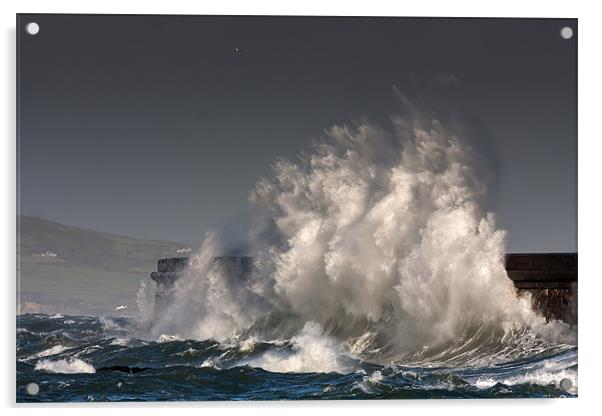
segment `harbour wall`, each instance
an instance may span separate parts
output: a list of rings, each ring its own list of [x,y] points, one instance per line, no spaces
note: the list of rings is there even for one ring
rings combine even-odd
[[[508,276],[513,282],[519,292],[527,292],[531,294],[533,307],[549,320],[561,320],[572,325],[577,325],[578,285],[578,257],[576,253],[514,253],[505,255],[505,266]]]
[[[572,325],[577,325],[577,305],[578,259],[576,253],[510,253],[505,256],[505,266],[508,276],[513,282],[518,292],[523,293],[530,293],[533,307],[549,320],[561,320]],[[157,284],[155,303],[155,309],[158,313],[164,305],[168,302],[176,280],[181,277],[189,261],[189,257],[162,258],[158,262],[157,272],[151,272],[151,277]],[[229,273],[246,274],[252,271],[253,257],[217,257],[213,260],[221,267],[226,268]]]

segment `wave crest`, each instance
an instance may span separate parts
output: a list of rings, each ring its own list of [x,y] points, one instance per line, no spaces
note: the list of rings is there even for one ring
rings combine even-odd
[[[482,212],[478,202],[485,188],[472,168],[473,150],[461,139],[461,133],[425,111],[420,110],[402,97],[403,115],[393,116],[391,132],[364,122],[353,127],[335,126],[327,131],[327,135],[297,161],[276,160],[272,176],[259,181],[249,197],[261,210],[262,227],[253,230],[251,240],[255,258],[253,273],[244,274],[239,269],[216,265],[212,258],[223,254],[225,243],[215,234],[208,235],[184,277],[177,282],[173,300],[154,324],[155,333],[176,333],[188,338],[223,340],[252,334],[273,339],[297,336],[302,341],[307,322],[316,322],[325,334],[361,355],[379,361],[422,361],[454,362],[454,357],[466,363],[484,355],[506,359],[519,356],[527,342],[575,342],[566,325],[548,322],[531,310],[529,297],[519,296],[504,269],[505,233],[496,227],[494,214]],[[263,364],[304,368],[295,357],[283,362],[267,361]]]
[[[38,361],[35,366],[35,371],[44,371],[54,373],[95,373],[96,371],[94,367],[80,359],[63,359],[58,361],[44,360]]]

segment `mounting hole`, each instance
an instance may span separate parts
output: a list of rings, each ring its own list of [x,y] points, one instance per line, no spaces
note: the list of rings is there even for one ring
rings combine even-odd
[[[36,395],[38,394],[40,389],[38,384],[33,382],[31,383],[30,383],[25,386],[25,390],[28,395]]]
[[[38,24],[34,22],[31,22],[26,25],[25,29],[28,34],[34,36],[32,35],[37,35],[39,32],[40,28]]]
[[[568,378],[563,378],[560,382],[560,388],[569,393],[573,386],[573,385],[572,381]]]
[[[563,27],[560,31],[560,34],[563,39],[571,39],[573,36],[573,30],[571,27],[565,26],[567,27]]]

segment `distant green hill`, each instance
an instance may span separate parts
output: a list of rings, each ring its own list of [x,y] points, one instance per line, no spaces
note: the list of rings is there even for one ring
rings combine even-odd
[[[36,217],[20,216],[18,220],[18,262],[17,267],[20,272],[20,290],[22,311],[31,311],[71,313],[107,313],[120,304],[127,304],[130,312],[135,306],[135,297],[142,280],[147,279],[151,271],[155,270],[158,258],[188,255],[188,245],[174,242],[137,239],[66,225]]]

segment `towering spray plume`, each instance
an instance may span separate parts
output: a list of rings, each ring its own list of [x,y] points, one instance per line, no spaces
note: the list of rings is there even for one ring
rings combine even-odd
[[[271,177],[260,180],[249,197],[263,212],[263,226],[251,236],[255,259],[254,271],[243,276],[239,269],[218,267],[211,259],[222,254],[224,243],[214,234],[208,234],[185,276],[177,282],[173,302],[152,327],[155,333],[175,333],[188,338],[225,340],[258,337],[265,339],[307,339],[307,327],[315,335],[317,326],[343,352],[375,360],[422,360],[469,363],[483,356],[505,359],[543,346],[540,336],[557,339],[566,328],[557,323],[548,324],[531,310],[528,298],[518,297],[503,267],[504,232],[496,228],[493,213],[482,213],[477,201],[485,188],[472,169],[473,154],[458,132],[402,98],[402,114],[392,117],[391,132],[365,122],[353,126],[333,126],[322,139],[296,161],[277,160]]]

